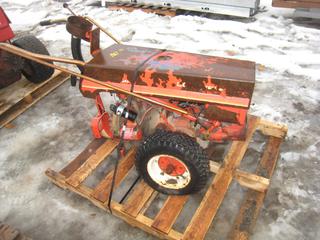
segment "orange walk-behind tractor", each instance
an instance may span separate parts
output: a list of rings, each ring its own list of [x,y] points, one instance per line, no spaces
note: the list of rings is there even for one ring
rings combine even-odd
[[[72,35],[72,49],[73,59],[50,57],[25,51],[7,44],[0,44],[1,49],[71,74],[73,85],[78,78],[81,93],[86,97],[94,99],[98,112],[91,124],[93,135],[97,138],[118,138],[122,141],[136,141],[140,140],[135,163],[138,172],[149,185],[161,193],[177,195],[195,193],[204,187],[209,177],[209,160],[204,148],[211,142],[221,142],[227,140],[244,140],[246,130],[247,112],[249,108],[254,88],[255,78],[255,63],[253,62],[160,49],[141,47],[122,44],[117,40],[104,28],[91,18],[74,15],[67,20],[67,29]],[[105,49],[100,49],[99,38],[101,30],[118,43]],[[90,61],[84,62],[81,53],[81,40],[90,42],[90,50],[93,57]],[[80,73],[52,64],[51,61],[75,64],[80,68]],[[101,96],[101,92],[108,92],[115,97],[113,101],[104,105]],[[123,152],[123,147],[119,152]]]

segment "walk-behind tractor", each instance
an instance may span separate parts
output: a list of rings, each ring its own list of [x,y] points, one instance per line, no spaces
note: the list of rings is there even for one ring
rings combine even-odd
[[[35,83],[39,83],[49,78],[53,74],[54,70],[51,68],[37,63],[33,61],[27,60],[16,55],[11,54],[5,51],[0,51],[0,89],[5,87],[20,79],[22,74],[30,81]],[[47,55],[49,55],[48,51],[41,41],[32,35],[25,35],[21,37],[16,38],[10,26],[10,21],[2,8],[0,6],[0,42],[6,42],[13,45],[32,52]]]
[[[177,195],[195,193],[204,187],[209,177],[209,160],[204,147],[213,142],[222,142],[226,140],[241,140],[245,139],[247,114],[253,93],[255,80],[255,63],[253,62],[160,49],[150,48],[120,44],[110,33],[91,18],[75,15],[68,18],[66,27],[72,36],[72,51],[74,59],[56,58],[28,52],[8,44],[0,44],[1,49],[71,74],[73,83],[75,79],[79,79],[80,90],[83,96],[94,99],[98,110],[96,117],[92,119],[91,126],[94,137],[99,138],[117,138],[121,141],[140,141],[136,156],[135,164],[138,172],[147,183],[159,192]],[[101,30],[118,43],[102,50],[99,44],[99,37]],[[81,44],[83,40],[90,43],[90,50],[93,57],[90,61],[84,62],[81,53]],[[81,73],[76,72],[50,63],[51,61],[69,63],[78,65]],[[100,96],[102,92],[108,92],[114,96],[115,101],[107,104],[109,109],[107,110]],[[118,152],[123,153],[123,146]]]

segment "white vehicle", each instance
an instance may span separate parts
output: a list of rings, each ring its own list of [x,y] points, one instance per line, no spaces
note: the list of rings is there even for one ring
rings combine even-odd
[[[249,17],[255,14],[258,10],[259,5],[261,0],[123,0],[121,1],[108,1],[111,2],[122,2],[127,3],[146,4],[158,6],[163,6],[192,11],[212,13],[219,14],[236,16],[243,17]],[[106,1],[102,0],[102,6],[105,6]]]

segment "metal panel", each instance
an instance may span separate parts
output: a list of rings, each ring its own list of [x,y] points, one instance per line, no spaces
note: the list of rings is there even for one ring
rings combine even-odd
[[[187,97],[196,100],[203,99],[204,95],[211,98],[217,96],[226,104],[225,99],[232,99],[232,106],[241,104],[244,107],[248,107],[249,100],[251,99],[255,80],[255,64],[254,62],[181,52],[167,50],[163,51],[156,49],[125,45],[120,45],[116,44],[96,54],[94,58],[85,65],[84,72],[85,75],[107,82],[111,81],[114,84],[124,84],[124,87],[131,87],[130,82],[135,82],[135,91],[143,91],[145,95],[163,96],[164,91],[166,97],[174,97],[181,93],[183,98]],[[80,84],[82,90],[88,87],[94,90],[94,86],[82,81]]]
[[[194,2],[205,3],[214,4],[230,6],[237,6],[242,7],[255,8],[257,0],[191,0]]]
[[[174,8],[195,11],[212,13],[230,15],[244,17],[249,17],[251,13],[251,9],[250,8],[234,6],[230,6],[218,4],[206,3],[202,3],[194,1],[176,0],[165,0],[167,1],[160,0],[152,0],[154,1],[148,0],[139,0],[136,2],[141,3],[150,4],[170,6]]]
[[[190,0],[146,0],[138,0],[136,1],[124,0],[120,2],[124,2],[142,4],[148,4],[164,6],[169,6],[175,8],[193,11],[204,12],[219,14],[230,15],[242,17],[249,17],[254,14],[257,10],[260,2],[260,0]]]

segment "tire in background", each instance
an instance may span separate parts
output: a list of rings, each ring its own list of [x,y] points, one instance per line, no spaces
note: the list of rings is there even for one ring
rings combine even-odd
[[[30,81],[34,83],[39,83],[44,81],[51,77],[55,70],[51,68],[33,61],[26,59],[25,62],[24,66],[22,70],[23,75]],[[50,55],[48,51],[42,42],[32,35],[27,35],[15,40],[12,44],[23,49],[34,53],[46,55]],[[51,63],[53,62],[48,62]]]
[[[170,195],[182,195],[194,193],[200,191],[206,184],[209,177],[209,161],[205,152],[195,140],[186,134],[166,131],[162,130],[158,130],[153,134],[146,138],[140,145],[137,151],[135,164],[138,172],[142,177],[146,183],[159,192]],[[191,180],[185,187],[177,189],[167,188],[155,182],[148,171],[148,162],[154,157],[160,155],[169,155],[178,159],[184,163],[188,170],[191,176]]]
[[[24,62],[22,58],[16,55],[10,53],[3,50],[0,50],[0,89],[4,88],[17,81],[21,78],[21,69],[23,66],[23,62]]]

